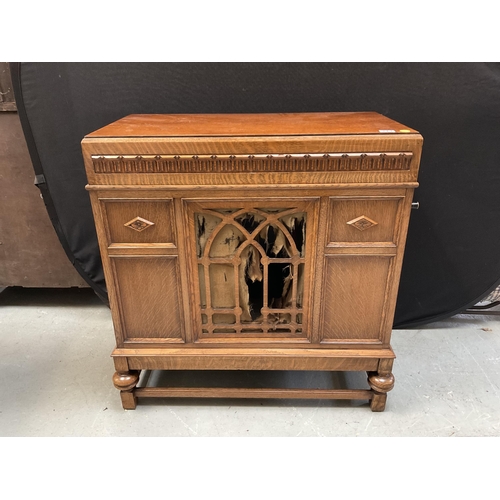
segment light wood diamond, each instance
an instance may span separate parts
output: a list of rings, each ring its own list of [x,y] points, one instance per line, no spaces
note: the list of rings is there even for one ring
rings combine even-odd
[[[139,217],[137,217],[124,224],[126,226],[136,231],[141,232],[146,229],[154,225],[154,223],[146,219]]]
[[[348,222],[346,223],[350,225],[361,231],[368,229],[373,226],[378,224],[377,222],[363,215]]]

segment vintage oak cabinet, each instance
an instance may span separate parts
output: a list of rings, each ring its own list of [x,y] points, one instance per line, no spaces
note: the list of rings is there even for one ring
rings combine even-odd
[[[138,397],[188,397],[333,398],[370,400],[371,410],[382,411],[394,382],[390,338],[413,192],[416,187],[422,143],[419,132],[376,113],[227,114],[199,115],[130,115],[86,136],[82,141],[88,184],[106,278],[116,338],[114,385],[120,390],[124,409],[134,409]],[[137,387],[140,370],[184,370],[296,370],[367,371],[369,384],[363,389],[318,389]]]

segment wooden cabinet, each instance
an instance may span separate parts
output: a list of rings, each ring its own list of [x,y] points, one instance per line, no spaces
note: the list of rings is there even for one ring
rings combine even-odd
[[[376,113],[302,113],[294,114],[202,115],[131,115],[86,136],[82,143],[90,193],[102,256],[116,336],[114,384],[120,391],[124,408],[134,409],[138,397],[267,397],[369,399],[373,411],[382,411],[394,382],[390,338],[413,192],[416,187],[422,143],[419,133]],[[227,370],[316,370],[367,371],[370,389],[289,389],[137,387],[141,369]]]

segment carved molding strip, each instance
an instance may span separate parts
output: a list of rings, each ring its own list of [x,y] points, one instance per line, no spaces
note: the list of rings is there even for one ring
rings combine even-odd
[[[409,170],[413,155],[411,152],[396,152],[378,153],[359,153],[291,154],[228,155],[91,155],[95,173],[206,173],[259,172],[294,172],[351,171],[380,171]]]

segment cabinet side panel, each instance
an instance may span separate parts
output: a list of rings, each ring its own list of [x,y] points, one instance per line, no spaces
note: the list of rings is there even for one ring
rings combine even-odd
[[[321,340],[326,342],[338,340],[380,340],[382,336],[381,327],[385,302],[386,287],[390,265],[392,258],[385,256],[356,256],[326,256],[324,262],[323,305],[322,303]]]
[[[121,314],[124,325],[125,339],[139,338],[180,339],[184,336],[181,317],[181,303],[179,299],[179,278],[177,257],[170,256],[168,257],[118,257],[112,259],[114,266],[119,290]]]

